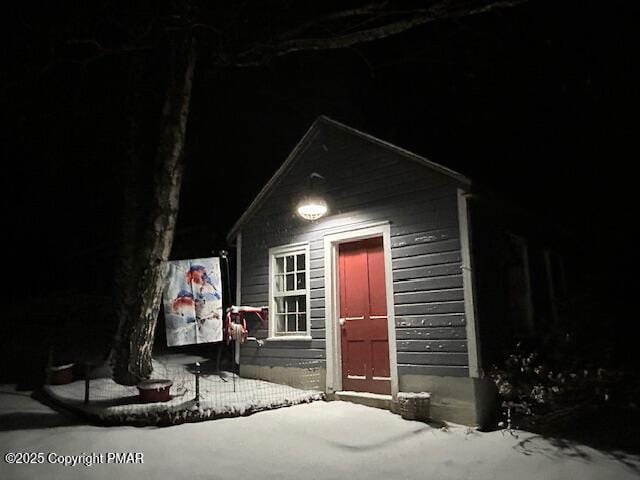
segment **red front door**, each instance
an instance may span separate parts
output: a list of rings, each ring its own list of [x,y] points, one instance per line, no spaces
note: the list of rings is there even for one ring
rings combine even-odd
[[[382,238],[373,238],[339,245],[339,272],[342,372],[343,390],[390,394],[390,378],[387,309],[385,283],[384,255]]]

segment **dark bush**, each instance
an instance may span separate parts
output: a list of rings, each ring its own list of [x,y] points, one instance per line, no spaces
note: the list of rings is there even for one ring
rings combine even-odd
[[[586,410],[593,410],[612,402],[622,402],[628,400],[628,390],[625,386],[624,375],[620,370],[598,366],[576,355],[568,345],[555,345],[518,342],[501,365],[494,365],[488,374],[495,384],[502,401],[503,414],[506,420],[501,426],[512,427],[541,432],[578,416]]]

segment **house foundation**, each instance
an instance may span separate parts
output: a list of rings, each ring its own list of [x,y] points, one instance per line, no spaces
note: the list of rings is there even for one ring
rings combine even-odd
[[[288,385],[292,387],[307,390],[326,391],[326,372],[325,368],[319,367],[294,367],[272,366],[266,366],[246,364],[240,364],[240,376],[244,378],[258,379],[276,383]]]
[[[399,379],[400,391],[409,392],[431,392],[430,409],[431,417],[436,420],[446,421],[471,426],[487,427],[495,422],[497,411],[497,392],[492,382],[486,379],[463,377],[429,376],[425,375],[401,375]]]

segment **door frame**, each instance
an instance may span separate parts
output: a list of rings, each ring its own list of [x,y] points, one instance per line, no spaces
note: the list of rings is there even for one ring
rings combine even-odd
[[[377,222],[361,225],[348,227],[324,235],[324,274],[325,296],[326,359],[326,384],[327,392],[332,393],[342,390],[341,330],[338,326],[339,318],[338,259],[338,248],[340,244],[377,237],[381,237],[383,241],[383,247],[385,270],[385,281],[388,327],[389,361],[392,397],[395,399],[399,390],[398,381],[396,339],[393,291],[393,280],[390,233],[390,222]]]

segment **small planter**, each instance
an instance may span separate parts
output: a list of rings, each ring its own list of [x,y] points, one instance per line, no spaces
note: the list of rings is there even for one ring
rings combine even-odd
[[[53,366],[49,367],[49,384],[54,385],[58,385],[67,384],[73,382],[74,378],[73,371],[75,365],[74,363],[64,364],[65,365]]]
[[[430,418],[430,400],[431,394],[426,392],[410,393],[412,392],[400,392],[397,396],[399,412],[403,419],[412,420],[425,421]]]
[[[144,403],[165,402],[171,400],[170,389],[173,383],[171,380],[165,379],[150,379],[141,381],[137,386],[139,393],[140,401]]]

